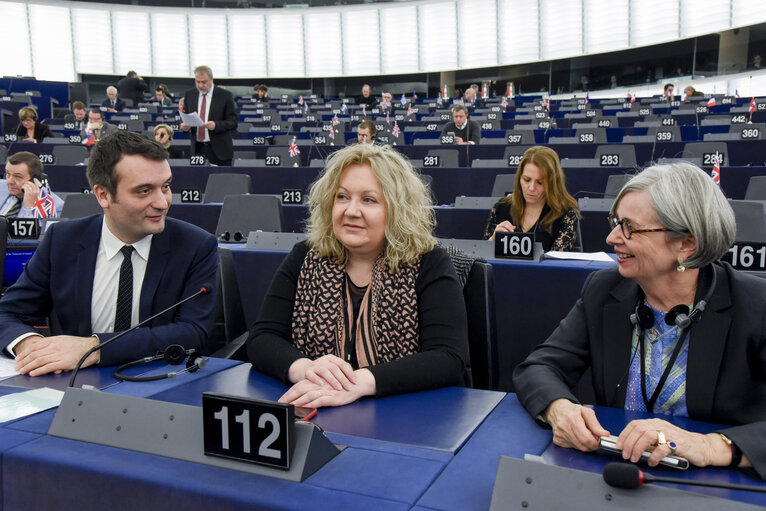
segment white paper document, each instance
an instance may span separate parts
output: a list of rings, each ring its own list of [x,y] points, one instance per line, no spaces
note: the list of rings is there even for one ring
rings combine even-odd
[[[15,359],[7,357],[0,353],[0,380],[2,380],[20,374],[15,369]]]
[[[0,423],[26,416],[58,406],[63,398],[65,392],[45,387],[44,388],[36,389],[10,394],[0,397]]]
[[[545,253],[545,258],[568,260],[583,260],[588,261],[609,262],[616,263],[616,261],[610,256],[604,252],[587,253],[581,252],[550,251]]]
[[[197,112],[187,113],[189,114],[183,112],[179,110],[179,114],[181,117],[183,123],[189,126],[194,127],[198,127],[204,125],[205,123],[201,118]]]

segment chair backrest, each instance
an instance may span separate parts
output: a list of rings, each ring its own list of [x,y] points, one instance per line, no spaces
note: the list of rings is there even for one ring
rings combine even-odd
[[[300,167],[301,163],[301,159],[300,154],[295,157],[290,156],[289,151],[289,147],[279,146],[268,147],[266,154],[266,166],[275,166],[290,167],[297,163]]]
[[[632,168],[636,167],[637,163],[635,148],[634,144],[600,144],[597,148],[596,152],[597,166],[612,166],[615,155],[617,156],[617,167],[628,167]]]
[[[633,176],[628,174],[614,174],[607,177],[607,182],[604,193],[604,198],[616,198],[622,188]]]
[[[8,152],[7,146],[3,145],[0,145],[0,163],[5,164],[7,156],[7,152]]]
[[[280,197],[276,195],[228,195],[224,199],[215,234],[219,237],[228,232],[231,240],[238,232],[243,242],[251,231],[280,232],[284,230],[285,221]]]
[[[0,216],[0,288],[2,288],[2,284],[4,276],[5,261],[7,248],[8,226],[8,219],[4,216]]]
[[[750,178],[744,199],[747,200],[766,200],[766,176],[754,176]]]
[[[81,145],[56,145],[53,149],[54,162],[58,165],[72,165],[83,164],[88,156],[88,152],[87,148]]]
[[[252,192],[252,184],[250,175],[246,174],[226,173],[214,174],[210,174],[206,183],[204,201],[202,202],[209,203],[215,202],[217,203],[224,202],[226,195],[233,195],[248,194]]]
[[[488,211],[492,209],[492,208],[499,199],[495,197],[464,196],[463,196],[459,196],[455,198],[454,208],[459,209],[482,209]]]
[[[452,247],[447,247],[459,280],[463,286],[463,293],[466,306],[470,362],[470,378],[474,388],[493,390],[497,389],[498,381],[497,352],[493,270],[491,265],[485,261],[470,257]]]
[[[766,242],[766,203],[759,201],[750,201],[730,200],[729,202],[735,214],[736,226],[736,233],[735,240],[739,242],[757,242],[761,243]]]
[[[459,167],[459,155],[457,149],[451,148],[453,149],[432,149],[427,152],[427,156],[434,156],[438,157],[439,167],[449,167],[454,168]]]
[[[81,194],[75,193],[69,194],[65,197],[61,215],[62,218],[74,219],[104,213],[94,194]]]
[[[498,174],[495,178],[491,195],[493,197],[504,197],[508,194],[514,191],[515,185],[515,174]]]
[[[225,247],[219,247],[218,253],[219,257],[219,276],[220,282],[219,295],[221,302],[224,323],[223,327],[225,342],[229,342],[233,340],[243,333],[247,331],[247,327],[241,302],[238,281],[234,269],[233,256],[231,250]]]

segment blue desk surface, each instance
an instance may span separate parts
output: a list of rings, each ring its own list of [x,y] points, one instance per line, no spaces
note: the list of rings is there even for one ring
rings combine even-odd
[[[452,454],[458,451],[474,430],[502,399],[503,393],[454,387],[430,391],[364,400],[341,407],[320,409],[317,416],[313,421],[326,431],[337,434],[437,450]],[[152,395],[153,399],[200,406],[202,392],[218,392],[260,399],[276,400],[289,388],[276,380],[252,370],[250,364],[243,364],[185,385]],[[353,444],[370,447],[369,443],[362,441]]]

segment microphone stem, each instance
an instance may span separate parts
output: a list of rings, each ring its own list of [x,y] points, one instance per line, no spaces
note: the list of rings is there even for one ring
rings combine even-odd
[[[709,487],[750,491],[762,492],[766,493],[766,487],[760,487],[752,485],[748,485],[702,481],[679,479],[656,476],[652,476],[653,480],[650,482],[661,482],[677,484],[691,485]]]
[[[101,349],[112,342],[118,339],[124,335],[152,321],[158,317],[176,308],[199,295],[207,292],[207,289],[203,288],[179,302],[159,312],[143,321],[140,322],[133,327],[118,334],[104,342],[94,346],[83,355],[74,368],[68,383],[68,387],[73,387],[76,376],[85,360],[94,352]]]

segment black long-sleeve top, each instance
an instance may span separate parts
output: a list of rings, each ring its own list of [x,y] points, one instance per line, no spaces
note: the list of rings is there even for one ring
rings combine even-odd
[[[422,256],[416,287],[420,341],[419,352],[396,360],[368,367],[375,379],[377,396],[416,391],[448,386],[465,384],[468,358],[466,311],[462,292],[449,257],[442,248],[438,247]],[[309,247],[306,242],[297,243],[283,262],[274,277],[261,309],[259,317],[251,329],[247,344],[248,357],[254,368],[288,383],[289,366],[298,359],[307,357],[292,345],[292,318],[299,273]]]

